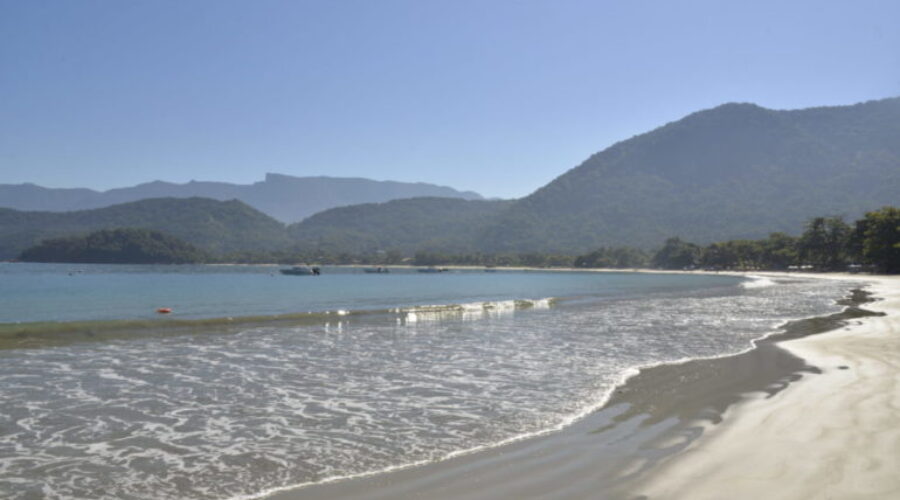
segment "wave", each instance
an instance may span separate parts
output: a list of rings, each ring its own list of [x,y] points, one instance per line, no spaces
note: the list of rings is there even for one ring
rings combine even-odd
[[[749,280],[741,282],[740,286],[746,289],[764,288],[765,287],[776,285],[778,284],[776,281],[764,276],[748,275]]]
[[[486,317],[507,315],[518,310],[533,309],[549,309],[558,299],[551,297],[539,299],[518,299],[498,301],[490,301],[440,305],[427,305],[393,309],[398,315],[402,316],[401,321],[409,324],[427,321],[439,321],[447,319],[475,320]]]
[[[584,405],[578,410],[566,416],[553,425],[532,431],[514,435],[507,438],[446,453],[439,457],[397,464],[369,471],[331,476],[322,479],[266,488],[259,492],[230,496],[227,500],[261,500],[276,494],[291,491],[298,491],[306,487],[317,485],[322,485],[356,479],[360,479],[423,466],[428,464],[446,461],[458,457],[469,455],[558,432],[585,418],[592,413],[601,410],[610,400],[614,392],[624,385],[644,369],[669,363],[656,363],[645,365],[625,368],[618,375],[615,382],[602,391],[597,399]],[[674,363],[686,363],[695,359],[685,358]]]
[[[701,361],[735,357],[757,349],[760,343],[774,336],[785,335],[801,323],[809,322],[813,328],[802,336],[829,331],[841,324],[839,318],[847,314],[854,307],[845,305],[840,311],[829,314],[818,313],[780,322],[761,335],[751,339],[743,349],[712,355],[688,356],[669,360],[640,363],[620,369],[614,382],[598,393],[596,398],[587,402],[579,409],[569,414],[550,426],[514,435],[500,440],[449,452],[440,457],[397,464],[374,470],[356,473],[334,475],[327,478],[267,488],[259,492],[233,496],[228,500],[260,500],[285,491],[299,491],[306,487],[369,477],[418,467],[428,464],[465,456],[558,432],[570,426],[607,406],[615,392],[626,386],[630,380],[646,370],[661,366],[674,366]],[[740,284],[746,288],[761,288],[775,285],[778,283],[765,277],[752,276],[753,280]],[[840,304],[845,300],[852,300],[857,290],[855,289],[835,304]],[[461,304],[453,307],[478,307],[479,303],[471,304]],[[422,306],[426,308],[440,308],[445,306]],[[489,303],[480,303],[486,309]]]
[[[486,317],[508,314],[518,310],[535,309],[548,309],[559,299],[552,297],[538,299],[519,299],[452,304],[425,305],[385,309],[354,310],[342,309],[328,311],[291,313],[275,315],[204,318],[200,319],[180,319],[169,316],[160,318],[61,322],[0,323],[0,349],[23,348],[38,348],[78,341],[97,341],[158,335],[205,333],[236,333],[258,326],[297,326],[321,324],[328,326],[334,320],[341,322],[356,318],[368,317],[372,318],[385,317],[400,324],[412,324],[425,321],[436,321],[453,319],[474,320]]]
[[[379,469],[356,473],[335,475],[322,479],[272,487],[255,493],[232,496],[228,500],[260,500],[285,491],[299,491],[306,487],[365,478],[417,467],[508,445],[518,442],[558,432],[602,409],[608,404],[615,392],[626,386],[630,380],[646,370],[661,366],[674,366],[700,361],[735,357],[757,349],[760,343],[773,336],[784,335],[790,328],[796,328],[799,323],[809,322],[815,325],[814,330],[803,334],[807,335],[828,331],[840,325],[838,318],[847,314],[852,307],[847,305],[839,311],[828,315],[814,314],[781,322],[760,336],[751,339],[743,349],[712,355],[688,356],[669,360],[640,363],[620,369],[614,382],[598,393],[596,398],[587,402],[579,409],[567,415],[552,425],[539,429],[514,435],[500,440],[458,450],[447,453],[440,457],[397,464]],[[751,277],[755,280],[746,283],[761,283],[747,288],[769,287],[778,283],[763,277]],[[480,305],[487,309],[489,303],[462,304],[454,307],[468,306],[476,308]],[[854,296],[855,290],[844,298],[850,301]],[[422,306],[426,308],[440,308],[445,306]]]
[[[588,303],[568,299],[557,309],[507,321],[492,318],[521,310],[550,308],[558,299],[524,299],[413,306],[375,311],[338,310],[299,314],[279,325],[270,318],[258,328],[248,327],[246,318],[225,319],[224,325],[238,324],[239,335],[157,342],[155,338],[30,353],[0,372],[9,401],[29,401],[30,422],[44,415],[61,415],[59,401],[76,401],[80,414],[93,407],[105,428],[81,429],[75,439],[127,425],[139,428],[138,435],[164,446],[187,434],[196,446],[191,465],[179,461],[179,450],[148,446],[136,456],[172,460],[179,479],[188,482],[198,495],[234,499],[262,498],[277,491],[371,475],[446,459],[560,430],[607,404],[612,394],[643,367],[682,361],[739,350],[770,330],[772,321],[832,308],[818,305],[828,290],[800,293],[787,281],[784,285],[736,295],[737,285],[721,294],[692,293],[623,299],[610,308],[602,297]],[[136,452],[125,443],[89,452],[98,457],[81,470],[35,478],[66,492],[72,487],[66,478],[105,480],[88,468]],[[259,455],[284,475],[275,480],[263,469],[221,459]],[[146,478],[136,469],[118,495],[147,492]],[[119,405],[147,410],[146,400],[155,405],[146,415],[136,412],[120,421]],[[128,396],[111,409],[96,389]],[[185,393],[204,395],[193,407],[183,409]],[[26,451],[22,456],[39,456],[46,466],[60,463],[60,459]],[[456,319],[487,318],[485,322],[459,327]],[[19,439],[26,444],[36,429],[23,429]],[[149,323],[174,323],[178,317],[147,319]],[[780,297],[792,297],[791,307],[777,307]],[[71,424],[63,420],[54,429],[70,432]],[[159,416],[177,416],[177,423],[161,423]],[[247,415],[245,408],[263,406],[264,412]],[[66,442],[77,449],[89,449],[76,442]],[[308,320],[311,327],[292,328]],[[406,321],[410,328],[393,328]],[[728,336],[715,335],[726,328]]]

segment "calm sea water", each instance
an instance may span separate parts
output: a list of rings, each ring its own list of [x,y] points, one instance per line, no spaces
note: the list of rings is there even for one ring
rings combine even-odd
[[[785,320],[839,311],[834,301],[847,293],[850,284],[823,280],[745,280],[731,277],[633,274],[522,272],[370,275],[357,271],[329,269],[320,277],[282,277],[269,267],[0,265],[0,322],[115,320],[153,317],[156,307],[172,307],[178,317],[191,318],[333,311],[313,322],[260,324],[234,332],[207,331],[188,335],[130,337],[50,347],[0,350],[0,498],[253,498],[275,489],[433,460],[562,427],[600,406],[611,389],[641,366],[689,358],[715,356],[742,351]],[[373,313],[343,315],[361,309]]]
[[[206,318],[285,314],[310,311],[371,310],[411,305],[464,303],[478,301],[565,296],[618,296],[656,291],[698,288],[736,283],[736,278],[710,276],[682,277],[671,275],[598,274],[550,272],[476,272],[421,273],[413,269],[394,270],[388,274],[367,274],[360,268],[325,267],[323,276],[284,276],[274,266],[191,266],[20,264],[0,263],[0,323],[46,321],[106,320],[154,318],[159,307],[173,308],[172,318]]]

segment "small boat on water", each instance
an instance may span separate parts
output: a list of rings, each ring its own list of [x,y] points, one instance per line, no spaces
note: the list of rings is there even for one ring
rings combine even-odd
[[[383,267],[379,266],[380,267],[369,268],[365,268],[364,271],[366,273],[375,273],[379,274],[384,273],[388,273],[391,271],[387,268]]]
[[[280,269],[280,273],[287,275],[320,275],[320,269],[318,266],[296,265],[290,268],[286,269]]]
[[[430,267],[417,269],[418,272],[423,273],[435,273],[446,272],[450,270],[446,268],[437,268],[433,266]]]

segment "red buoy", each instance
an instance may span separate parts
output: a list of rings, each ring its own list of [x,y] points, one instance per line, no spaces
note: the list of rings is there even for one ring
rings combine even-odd
[[[170,308],[158,308],[156,311],[157,313],[162,314],[168,314],[172,312],[172,309]]]

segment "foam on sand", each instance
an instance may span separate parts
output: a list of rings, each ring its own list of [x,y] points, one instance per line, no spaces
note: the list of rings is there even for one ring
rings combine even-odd
[[[784,348],[823,370],[820,375],[808,376],[772,398],[757,397],[735,407],[722,425],[714,427],[682,454],[673,458],[635,492],[654,498],[716,499],[726,497],[734,499],[897,498],[900,494],[900,394],[900,277],[867,277],[858,278],[873,282],[870,291],[883,300],[865,305],[867,309],[884,312],[885,316],[863,318],[842,329],[783,343]]]

